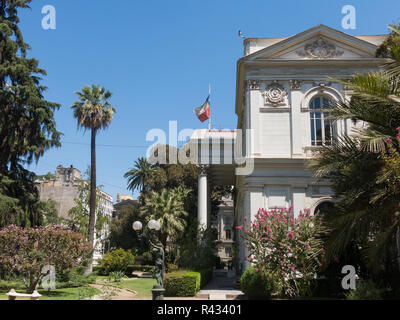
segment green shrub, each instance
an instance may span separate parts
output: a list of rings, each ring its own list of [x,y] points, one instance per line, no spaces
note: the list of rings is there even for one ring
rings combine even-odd
[[[152,265],[153,263],[153,256],[151,252],[144,252],[143,255],[143,264],[146,265]]]
[[[88,276],[84,275],[86,268],[85,266],[77,266],[75,267],[70,269],[62,272],[57,272],[56,275],[56,287],[58,288],[73,287],[78,287],[86,285],[95,282],[96,275],[94,274]]]
[[[99,262],[99,270],[100,274],[104,275],[108,275],[110,272],[119,271],[123,272],[127,272],[128,266],[134,264],[135,259],[131,251],[120,248],[107,253]]]
[[[241,277],[240,282],[242,290],[249,299],[263,299],[270,297],[276,288],[275,282],[272,276],[268,276],[268,279],[264,279],[258,274],[253,266],[249,266],[246,270]]]
[[[357,281],[355,290],[350,290],[346,295],[346,299],[349,300],[382,300],[382,297],[386,290],[387,289],[378,288],[375,283],[371,280],[364,280],[360,281]]]
[[[126,277],[124,272],[120,271],[113,271],[115,272],[110,272],[108,276],[108,281],[111,282],[121,282],[121,279],[125,277]]]
[[[190,272],[192,271],[182,273],[178,271],[177,272],[173,272],[167,275],[164,282],[164,286],[166,290],[166,296],[181,297],[195,296],[200,289],[201,280],[201,276],[199,272]]]
[[[179,269],[178,265],[170,263],[169,265],[168,263],[168,267],[170,271],[171,272],[175,271]]]

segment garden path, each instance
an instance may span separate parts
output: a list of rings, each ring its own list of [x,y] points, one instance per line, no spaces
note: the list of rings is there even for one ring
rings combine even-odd
[[[214,273],[213,278],[195,297],[211,300],[231,300],[242,299],[244,296],[243,292],[235,288],[235,278],[234,274],[230,271],[226,272],[225,270],[216,270]]]

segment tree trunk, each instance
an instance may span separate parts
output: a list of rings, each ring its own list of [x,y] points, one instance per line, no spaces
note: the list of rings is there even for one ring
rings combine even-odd
[[[96,129],[92,129],[91,134],[91,165],[90,182],[91,186],[90,187],[90,206],[89,221],[88,240],[92,248],[94,249],[94,234],[95,229],[96,209],[96,193],[97,189],[96,182]],[[93,267],[93,254],[95,250],[93,250],[89,261],[88,267],[85,273],[87,275],[92,273]]]

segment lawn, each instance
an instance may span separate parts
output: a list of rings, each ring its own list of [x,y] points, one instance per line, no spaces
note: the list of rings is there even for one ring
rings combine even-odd
[[[88,298],[89,294],[91,296],[101,294],[100,290],[90,287],[78,287],[74,288],[66,288],[50,290],[51,291],[45,290],[38,290],[41,295],[40,300],[79,300],[83,299]],[[6,295],[6,291],[2,290],[0,293],[0,300],[8,300],[8,296]],[[29,300],[29,298],[17,298],[17,300]],[[19,293],[26,293],[20,290]]]
[[[136,298],[152,297],[152,293],[151,290],[156,283],[156,279],[138,278],[140,279],[130,280],[122,280],[120,283],[122,288],[124,288],[135,291],[137,293]]]

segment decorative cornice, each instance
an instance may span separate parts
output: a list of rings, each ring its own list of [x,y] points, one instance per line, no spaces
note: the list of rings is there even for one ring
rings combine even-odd
[[[336,50],[336,48],[334,44],[327,42],[323,37],[319,37],[313,42],[305,45],[303,51],[296,51],[299,56],[311,59],[330,59],[335,57],[342,56],[344,52]]]

